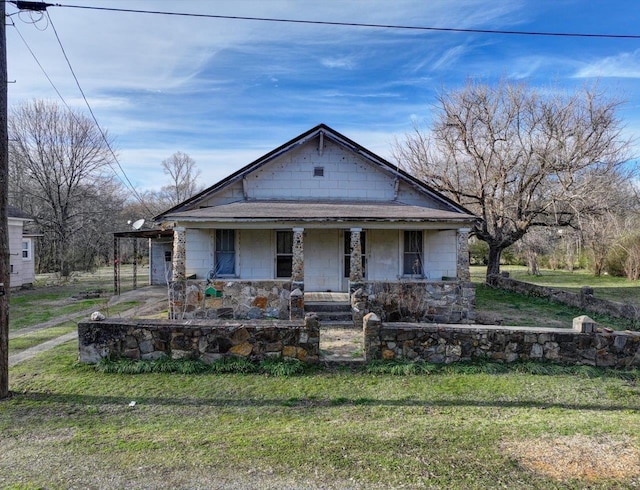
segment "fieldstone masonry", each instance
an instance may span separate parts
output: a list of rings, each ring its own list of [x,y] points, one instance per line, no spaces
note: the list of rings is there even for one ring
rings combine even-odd
[[[177,282],[184,281],[186,277],[186,230],[182,227],[175,227],[173,230],[174,234],[173,241],[173,246],[172,281]]]
[[[304,228],[293,228],[292,260],[292,281],[295,283],[303,283],[304,279]]]
[[[354,320],[358,326],[357,316],[372,312],[385,321],[459,323],[468,323],[474,321],[475,289],[472,283],[457,281],[388,282],[365,281],[361,288],[353,293],[351,298]]]
[[[457,279],[461,281],[470,282],[470,266],[468,242],[469,240],[469,234],[470,230],[466,228],[462,228],[457,230]]]
[[[291,281],[218,281],[210,282],[199,280],[187,280],[177,283],[172,283],[169,288],[171,312],[170,318],[178,320],[197,319],[275,319],[285,320],[290,318]]]
[[[400,359],[438,363],[447,363],[477,359],[486,359],[503,362],[534,360],[566,364],[578,364],[603,367],[628,368],[640,365],[640,332],[594,330],[594,321],[587,317],[580,317],[574,321],[574,329],[464,325],[382,323],[377,315],[370,313],[363,318],[365,360],[386,359]]]
[[[88,321],[80,323],[78,327],[80,363],[96,363],[107,357],[123,357],[135,360],[155,360],[167,355],[173,358],[194,358],[209,363],[225,357],[234,356],[259,361],[272,357],[295,358],[307,363],[317,363],[319,359],[319,323],[316,317],[311,315],[303,321],[296,322],[238,321],[202,321],[140,320],[110,319],[98,322]]]
[[[362,282],[363,278],[362,250],[361,241],[361,228],[355,228],[351,229],[350,238],[351,251],[350,256],[350,273],[349,280],[353,283],[358,283]]]

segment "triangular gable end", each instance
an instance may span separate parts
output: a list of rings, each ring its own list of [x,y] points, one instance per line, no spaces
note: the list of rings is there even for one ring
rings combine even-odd
[[[421,196],[441,209],[464,214],[471,214],[469,211],[406,172],[329,127],[324,124],[320,124],[268,153],[198,194],[159,215],[155,219],[160,222],[164,216],[178,212],[191,210],[204,206],[209,206],[216,201],[215,197],[224,194],[227,202],[247,199],[246,179],[265,168],[270,163],[286,159],[287,154],[294,155],[297,150],[302,151],[303,147],[313,142],[317,147],[319,154],[328,144],[333,143],[347,154],[351,153],[359,161],[365,162],[381,173],[385,174],[388,180],[396,182],[396,196],[399,186],[415,195]]]

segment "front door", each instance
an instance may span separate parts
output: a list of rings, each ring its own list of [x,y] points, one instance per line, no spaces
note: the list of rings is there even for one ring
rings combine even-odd
[[[306,229],[304,237],[304,277],[305,291],[341,291],[342,281],[342,271],[340,249],[340,230],[326,230]]]

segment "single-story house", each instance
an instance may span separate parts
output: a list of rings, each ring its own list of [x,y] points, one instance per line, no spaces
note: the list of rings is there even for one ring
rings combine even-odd
[[[37,235],[26,233],[24,227],[26,223],[33,221],[32,218],[21,210],[13,206],[8,206],[8,221],[10,264],[10,288],[26,287],[30,287],[35,280],[34,239]]]
[[[172,264],[173,281],[198,280],[229,287],[238,283],[268,282],[270,288],[281,287],[290,292],[339,292],[352,293],[357,290],[380,291],[402,284],[420,284],[422,288],[444,282],[448,292],[454,284],[469,283],[468,233],[476,217],[466,209],[411,175],[324,124],[320,124],[261,157],[210,187],[154,218],[163,229],[173,229]]]

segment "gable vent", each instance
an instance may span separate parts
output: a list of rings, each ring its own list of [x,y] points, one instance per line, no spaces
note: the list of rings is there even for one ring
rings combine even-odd
[[[323,177],[324,175],[324,167],[314,167],[314,171],[313,176],[316,177]]]

